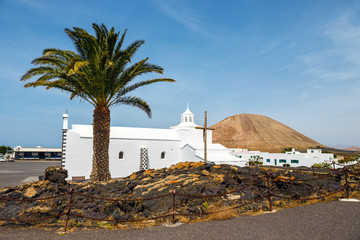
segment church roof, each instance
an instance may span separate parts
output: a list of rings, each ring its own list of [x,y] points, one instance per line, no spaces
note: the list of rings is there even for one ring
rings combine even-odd
[[[180,115],[192,115],[194,114],[190,111],[188,105],[187,108],[185,112]]]
[[[61,148],[47,148],[38,146],[36,147],[24,147],[18,146],[14,148],[14,151],[17,152],[61,152]]]
[[[175,130],[169,129],[144,128],[127,127],[110,127],[110,139],[136,139],[157,140],[161,140],[180,141],[179,137]],[[72,131],[79,134],[81,138],[82,137],[87,138],[92,138],[93,134],[92,125],[72,125]]]
[[[190,142],[185,144],[180,148],[185,148],[187,145],[195,150],[204,150],[204,143],[202,142]],[[210,150],[227,150],[227,148],[220,144],[214,143],[216,144],[210,143],[207,144],[207,149]]]
[[[184,129],[190,128],[188,127],[195,128],[197,126],[199,126],[193,122],[181,122],[181,123],[175,126],[169,127],[172,129],[177,129],[186,128]]]

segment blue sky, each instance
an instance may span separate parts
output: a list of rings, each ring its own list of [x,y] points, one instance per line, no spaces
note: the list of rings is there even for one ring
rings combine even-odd
[[[150,103],[154,116],[150,119],[140,110],[127,106],[119,106],[111,109],[111,124],[117,126],[165,128],[178,124],[188,101],[191,111],[195,113],[197,125],[203,124],[203,112],[207,109],[209,124],[214,124],[232,115],[243,113],[261,114],[279,121],[325,145],[360,145],[360,3],[356,1],[271,1],[265,0],[261,1],[161,0],[114,1],[76,0],[67,1],[0,0],[0,81],[1,85],[0,104],[0,145],[61,147],[62,114],[68,109],[70,124],[92,124],[92,110],[91,104],[74,99],[70,102],[68,93],[40,88],[24,89],[20,78],[31,66],[31,60],[41,55],[43,49],[52,47],[74,50],[72,43],[64,32],[64,28],[81,27],[92,33],[91,23],[103,23],[122,32],[127,28],[126,45],[141,38],[147,41],[136,55],[135,61],[148,57],[150,62],[165,67],[163,76],[177,79],[176,83],[161,83],[147,86],[134,92]],[[142,80],[161,76],[149,75],[138,79]]]

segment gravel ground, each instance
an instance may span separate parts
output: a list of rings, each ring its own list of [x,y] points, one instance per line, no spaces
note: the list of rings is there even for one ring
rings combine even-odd
[[[244,216],[229,220],[202,222],[190,224],[183,224],[177,227],[167,227],[163,226],[141,229],[115,230],[78,230],[61,236],[53,231],[47,231],[39,229],[0,228],[0,239],[8,240],[19,239],[50,239],[55,240],[60,239],[64,240],[71,239],[135,239],[139,240],[144,239],[170,240],[185,239],[204,239],[208,240],[215,239],[258,239],[273,240],[289,239],[293,240],[306,239],[318,240],[316,239],[360,240],[360,203],[335,201],[337,202],[332,202],[316,204],[281,210],[275,213],[264,214],[255,216]]]

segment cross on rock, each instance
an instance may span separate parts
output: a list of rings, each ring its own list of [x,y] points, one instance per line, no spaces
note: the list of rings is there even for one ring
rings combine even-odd
[[[208,128],[207,125],[207,111],[205,111],[205,117],[204,126],[202,127],[194,127],[197,129],[202,129],[203,131],[204,150],[204,161],[206,164],[207,160],[207,130],[216,130],[213,128]]]

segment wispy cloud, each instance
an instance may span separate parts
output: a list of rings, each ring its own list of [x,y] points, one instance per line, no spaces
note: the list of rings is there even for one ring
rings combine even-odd
[[[307,92],[303,92],[300,97],[300,101],[304,101],[308,99],[308,97],[309,93]]]
[[[43,9],[48,8],[47,6],[38,1],[34,0],[15,0],[20,3],[28,6],[34,8],[39,9]]]
[[[171,0],[161,1],[163,0],[159,0],[152,2],[156,5],[157,9],[169,18],[175,21],[189,29],[205,37],[216,41],[221,40],[217,36],[213,34],[208,30],[207,30],[203,21],[198,17],[201,14],[188,6],[186,6],[184,1]]]
[[[359,53],[360,47],[360,25],[356,25],[355,23],[352,23],[353,15],[352,13],[347,13],[342,16],[332,23],[329,27],[324,34],[330,38],[333,42],[336,48],[332,49],[333,50],[333,54],[337,54],[342,56],[344,60],[348,63],[355,64],[359,66],[360,64],[360,57]]]
[[[357,79],[360,74],[360,54],[359,56],[360,48],[360,25],[353,22],[354,15],[352,12],[348,12],[325,25],[320,37],[325,43],[322,49],[306,53],[299,58],[306,66],[304,73],[309,74],[327,81],[349,81]]]

